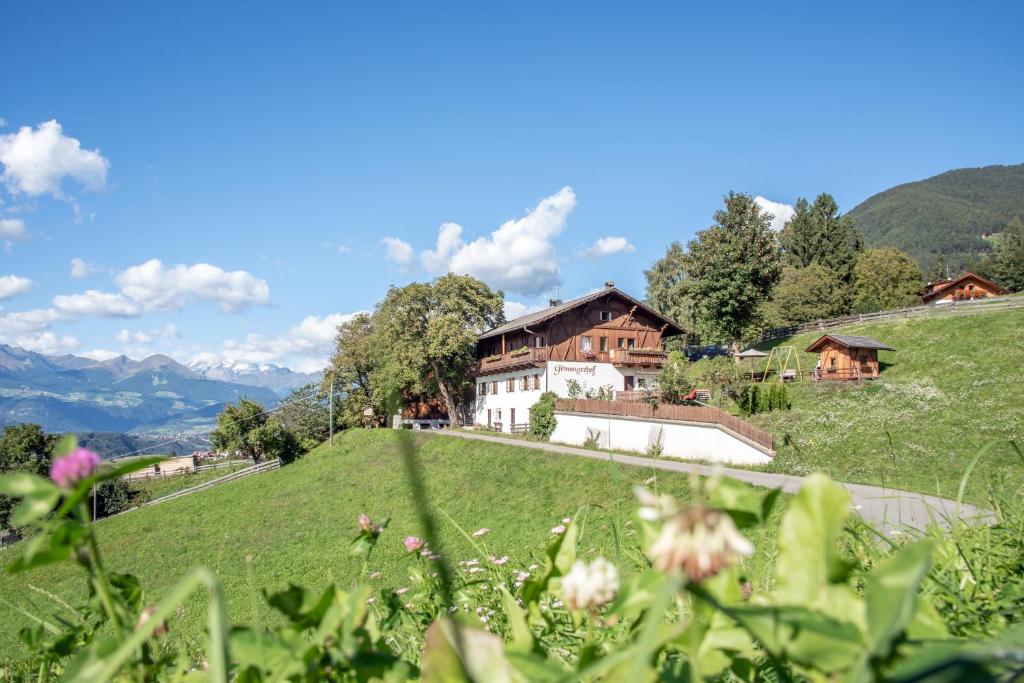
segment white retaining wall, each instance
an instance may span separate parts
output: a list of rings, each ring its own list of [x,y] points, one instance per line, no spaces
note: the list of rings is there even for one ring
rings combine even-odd
[[[643,419],[619,416],[556,412],[557,425],[550,441],[579,446],[583,445],[588,436],[588,428],[598,435],[599,448],[646,453],[650,445],[656,441],[660,432],[663,448],[662,456],[688,460],[698,460],[728,464],[758,465],[771,462],[771,456],[751,442],[718,426],[709,424]]]

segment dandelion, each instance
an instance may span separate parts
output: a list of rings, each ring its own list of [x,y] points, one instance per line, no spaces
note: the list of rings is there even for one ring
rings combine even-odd
[[[493,555],[490,559],[493,564],[501,566],[506,564],[510,559],[508,555],[505,555],[500,558],[495,558]]]
[[[699,582],[716,574],[740,557],[752,554],[754,549],[750,542],[739,533],[728,515],[719,511],[695,507],[671,517],[665,522],[660,533],[647,553],[657,570],[664,571],[681,568],[692,581]]]
[[[416,536],[407,536],[404,540],[404,545],[407,551],[411,553],[420,550],[424,545],[424,541]]]
[[[477,538],[486,534],[491,530],[488,528],[483,528],[473,531],[472,536]]]
[[[570,609],[579,610],[593,610],[613,600],[621,585],[619,575],[615,565],[598,556],[589,566],[582,561],[577,561],[562,581],[563,596]]]
[[[63,488],[71,488],[77,483],[93,474],[100,464],[100,458],[95,452],[79,447],[70,453],[55,460],[52,464],[50,470],[50,478],[59,486]]]
[[[563,525],[557,525],[551,529],[551,534],[558,535],[562,534],[566,531],[566,527]]]

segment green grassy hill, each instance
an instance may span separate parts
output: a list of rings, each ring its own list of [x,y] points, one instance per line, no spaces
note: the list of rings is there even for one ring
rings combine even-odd
[[[584,505],[592,504],[581,542],[584,553],[616,558],[618,548],[632,548],[628,521],[637,504],[630,488],[653,474],[645,469],[448,436],[359,430],[341,435],[333,449],[323,446],[290,466],[99,522],[100,541],[109,567],[136,574],[144,585],[146,604],[158,599],[189,569],[200,564],[214,570],[224,585],[233,623],[263,624],[278,618],[253,591],[283,589],[290,582],[319,589],[334,578],[346,585],[361,575],[361,560],[348,554],[361,511],[377,520],[389,515],[392,520],[366,570],[382,572],[377,582],[383,589],[403,586],[411,561],[401,543],[405,535],[422,535],[399,440],[410,439],[417,445],[416,458],[431,505],[447,513],[469,532],[486,526],[491,531],[480,539],[494,556],[510,555],[506,569],[522,570],[541,554],[553,528]],[[29,586],[39,586],[77,605],[84,596],[84,579],[79,569],[67,563],[0,580],[0,600],[5,618],[0,621],[0,662],[22,654],[16,631],[28,622],[21,609],[49,615],[59,609]],[[194,597],[170,624],[169,646],[199,645],[205,617],[205,597]],[[455,562],[474,558],[486,562],[453,526],[441,521],[442,553]],[[748,577],[759,587],[767,581],[763,568],[766,558],[774,554],[772,537],[750,536],[759,551],[747,564]],[[659,489],[686,499],[690,490],[688,476],[659,472]],[[0,551],[0,562],[9,563],[17,549]],[[630,562],[623,558],[620,567],[629,574]]]
[[[957,317],[949,315],[927,319],[895,320],[847,327],[833,332],[870,336],[895,348],[894,352],[881,352],[882,374],[878,380],[864,384],[802,381],[788,385],[793,405],[792,411],[755,416],[754,420],[775,433],[777,455],[770,469],[801,475],[821,469],[840,481],[881,484],[954,498],[964,469],[979,449],[992,440],[1024,439],[1024,309]],[[970,500],[984,502],[989,483],[1002,492],[1014,492],[1020,485],[1024,462],[1005,442],[994,448],[978,465],[967,492]],[[802,352],[820,333],[806,333],[773,345],[792,345]],[[813,370],[817,361],[816,354],[800,354],[803,370]]]
[[[981,234],[986,231],[999,232],[1013,217],[1024,218],[1024,164],[1020,165],[957,169],[923,180],[900,185],[870,197],[850,211],[849,215],[870,246],[894,246],[914,256],[925,269],[940,255],[945,256],[952,267],[960,266],[992,250],[993,244],[982,239]]]

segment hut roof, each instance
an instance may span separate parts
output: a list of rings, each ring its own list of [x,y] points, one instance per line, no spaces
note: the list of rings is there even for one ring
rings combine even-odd
[[[894,349],[885,344],[866,336],[846,335],[833,335],[825,334],[805,349],[806,352],[817,352],[827,341],[832,341],[843,347],[850,348],[857,348],[887,350],[893,351]]]
[[[736,357],[743,359],[750,358],[754,358],[767,357],[769,354],[756,349],[751,348],[743,351],[736,354]]]

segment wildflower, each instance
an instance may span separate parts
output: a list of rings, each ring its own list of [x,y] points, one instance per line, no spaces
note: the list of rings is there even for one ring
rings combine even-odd
[[[463,561],[459,562],[461,566],[472,567],[470,566],[475,566],[479,564],[478,560],[474,558],[475,559]]]
[[[562,602],[558,600],[554,600],[553,602],[552,600],[552,607],[555,608],[559,608],[563,606]]]
[[[551,529],[551,533],[557,535],[563,534],[566,530],[566,527],[563,525],[557,525]]]
[[[484,571],[482,567],[470,567],[468,570],[469,573],[476,573]]]
[[[539,568],[539,565],[535,563],[531,564],[528,568],[530,571],[534,571]]]
[[[621,585],[619,575],[615,566],[602,557],[598,557],[588,566],[583,562],[578,560],[562,580],[562,589],[566,604],[573,610],[593,610],[613,600]]]
[[[643,521],[655,521],[667,519],[677,513],[679,509],[675,499],[667,495],[655,495],[643,487],[638,486],[633,489],[640,503],[638,515]]]
[[[364,513],[360,513],[358,520],[359,526],[365,531],[370,531],[372,528],[372,522],[368,515]]]
[[[72,488],[77,482],[90,476],[99,467],[100,459],[96,453],[87,449],[79,447],[72,452],[55,460],[52,464],[50,470],[50,477],[57,485],[63,488]]]
[[[407,551],[411,553],[420,550],[424,544],[423,540],[415,536],[407,536],[404,540],[404,545]]]
[[[141,611],[137,623],[136,628],[141,628],[152,618],[155,613],[155,607],[149,606]],[[159,638],[168,632],[167,622],[162,620],[153,631],[153,637]]]
[[[409,588],[407,587],[404,587],[394,590],[394,594],[398,595],[402,595],[408,592]]]
[[[500,558],[496,558],[493,556],[490,558],[492,563],[496,565],[505,565],[510,559],[508,555],[505,555]]]
[[[372,571],[368,576],[368,578],[372,580],[375,579],[381,578],[382,574],[380,571]]]
[[[643,482],[644,487],[645,486],[650,486],[656,483],[657,479],[656,475],[650,477]]]
[[[377,598],[375,597],[369,597],[366,601],[367,604],[373,604],[377,602]]]
[[[663,571],[682,569],[692,581],[699,582],[716,574],[740,556],[751,555],[754,547],[736,529],[730,517],[723,512],[696,507],[672,516],[666,521],[648,553],[656,569]]]
[[[522,582],[529,578],[532,575],[528,572],[524,571],[519,571],[516,576],[516,580]]]
[[[566,517],[561,520],[563,524],[568,524],[572,521],[570,517]]]
[[[473,532],[472,535],[474,537],[480,537],[488,533],[491,530],[488,528],[482,528]]]

